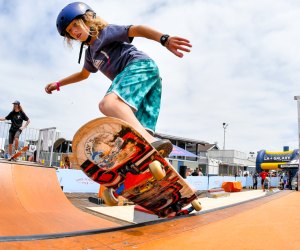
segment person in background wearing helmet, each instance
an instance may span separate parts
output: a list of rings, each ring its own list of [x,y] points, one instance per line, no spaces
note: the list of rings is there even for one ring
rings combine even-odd
[[[130,124],[165,157],[172,151],[172,143],[168,140],[158,140],[152,136],[155,129],[160,108],[161,92],[162,87],[158,68],[154,61],[146,54],[135,47],[131,43],[134,37],[143,37],[158,42],[172,53],[179,57],[183,57],[183,52],[189,52],[192,46],[188,40],[180,37],[167,35],[159,32],[151,28],[141,25],[129,25],[123,26],[110,24],[105,21],[96,15],[94,11],[87,5],[81,2],[75,2],[68,5],[62,9],[57,18],[57,27],[59,34],[65,38],[69,45],[74,40],[81,42],[81,48],[79,56],[79,64],[83,45],[88,46],[85,52],[85,60],[82,70],[58,81],[46,85],[45,90],[49,95],[55,90],[59,91],[62,86],[81,81],[88,78],[91,73],[95,73],[99,70],[113,82],[99,105],[99,109],[104,115],[122,119]]]
[[[13,142],[15,145],[15,151],[19,150],[18,149],[19,143],[19,137],[23,130],[27,127],[30,122],[29,118],[27,116],[23,110],[21,106],[19,101],[14,101],[13,104],[13,110],[4,118],[0,118],[0,121],[10,120],[11,122],[11,126],[9,130],[9,144],[8,149],[9,157],[12,156],[12,150]],[[24,120],[25,121],[26,121],[25,125],[23,125]]]

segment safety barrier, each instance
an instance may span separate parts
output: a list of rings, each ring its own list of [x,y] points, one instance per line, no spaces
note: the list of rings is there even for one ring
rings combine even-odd
[[[23,147],[25,145],[31,145],[34,147],[30,147],[28,151],[32,153],[35,149],[36,151],[36,147],[33,146],[37,144],[39,133],[40,130],[38,129],[27,127],[27,128],[23,130],[20,136],[19,141],[19,147]],[[7,152],[8,143],[8,139],[9,131],[11,124],[10,122],[0,122],[0,150]]]
[[[61,169],[57,169],[57,174],[58,180],[63,188],[63,191],[65,192],[94,193],[98,193],[100,185],[93,181],[84,174],[81,170],[69,169]],[[188,176],[186,180],[189,184],[197,190],[209,190],[215,188],[221,188],[223,182],[240,181],[242,184],[243,188],[251,188],[253,185],[253,181],[252,177],[243,177],[221,176]],[[278,187],[279,183],[279,177],[271,177],[271,187]],[[261,179],[259,176],[258,181],[258,188],[261,188]]]
[[[57,175],[58,180],[64,192],[69,193],[98,193],[100,185],[92,180],[84,174],[81,170],[67,169],[57,169],[56,173]]]
[[[53,145],[55,141],[59,136],[57,132],[55,127],[42,129],[38,129],[27,127],[22,132],[19,139],[19,147],[29,146],[29,150],[24,155],[22,160],[28,160],[30,156],[35,156],[35,160],[40,163],[47,166],[52,166],[53,154]],[[4,152],[7,153],[8,151],[8,144],[9,130],[12,123],[4,121],[6,122],[0,122],[0,143],[1,157],[5,157]]]
[[[197,190],[207,190],[215,188],[221,188],[223,182],[232,182],[236,181],[241,182],[243,188],[252,188],[253,186],[253,178],[251,177],[245,177],[223,176],[188,176],[186,179],[187,182]],[[270,177],[270,186],[273,187],[278,187],[279,185],[279,177]],[[257,177],[257,187],[261,189],[261,177]]]

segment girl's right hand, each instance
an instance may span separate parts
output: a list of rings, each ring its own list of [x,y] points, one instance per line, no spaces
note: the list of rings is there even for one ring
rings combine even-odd
[[[57,83],[55,82],[56,83],[51,83],[46,85],[45,89],[46,93],[51,94],[52,94],[53,89],[54,90],[57,90]]]
[[[165,47],[174,54],[179,57],[181,58],[185,55],[181,52],[190,52],[190,49],[192,46],[189,40],[188,40],[184,38],[172,36],[171,38],[170,36],[166,43]]]

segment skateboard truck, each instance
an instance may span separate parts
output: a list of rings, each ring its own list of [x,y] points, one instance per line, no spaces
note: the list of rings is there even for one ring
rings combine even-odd
[[[123,177],[126,177],[126,174],[129,172],[135,175],[141,174],[140,173],[140,172],[138,168],[133,163],[129,162],[129,163],[124,166],[124,167],[119,169],[118,173]]]
[[[195,210],[196,209],[192,206],[188,207],[190,208],[184,209],[182,210],[177,213],[176,216],[188,215],[189,214]]]

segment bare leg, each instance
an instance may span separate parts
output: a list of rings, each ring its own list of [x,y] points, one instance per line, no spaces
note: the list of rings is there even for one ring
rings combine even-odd
[[[99,108],[100,110],[104,115],[113,117],[121,119],[127,122],[135,128],[145,139],[151,143],[155,141],[154,137],[148,133],[138,120],[134,114],[134,113],[130,106],[129,106],[120,99],[116,94],[112,93],[110,94],[105,96],[101,102],[100,101]]]
[[[9,156],[10,155],[12,155],[12,144],[9,144],[8,149]]]
[[[18,150],[19,140],[19,138],[15,138],[15,151]]]

